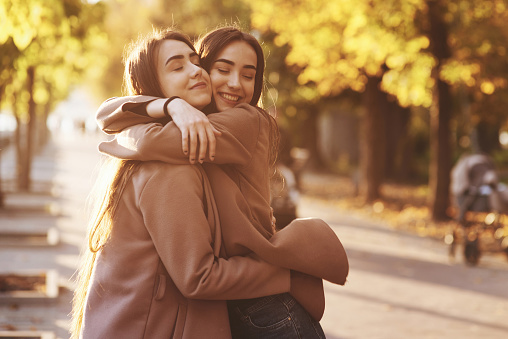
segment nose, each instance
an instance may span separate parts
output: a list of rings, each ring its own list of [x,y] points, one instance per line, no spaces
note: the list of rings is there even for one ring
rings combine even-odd
[[[227,86],[232,89],[237,89],[240,87],[240,83],[239,74],[233,73],[231,73],[228,79]]]
[[[196,77],[203,75],[202,74],[203,69],[199,66],[192,64],[191,73],[191,74],[193,78]]]

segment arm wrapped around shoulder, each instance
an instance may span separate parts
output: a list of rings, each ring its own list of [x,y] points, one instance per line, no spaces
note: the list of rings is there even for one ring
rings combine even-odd
[[[126,97],[117,97],[111,98],[102,103],[96,113],[96,121],[100,129],[107,134],[114,134],[118,133],[124,129],[131,126],[144,123],[155,122],[157,119],[147,116],[149,115],[136,113],[136,107],[140,105],[145,105],[149,102],[157,98],[158,97],[144,96],[128,96]]]

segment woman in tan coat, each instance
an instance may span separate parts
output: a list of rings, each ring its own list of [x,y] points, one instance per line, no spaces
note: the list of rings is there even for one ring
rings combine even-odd
[[[225,28],[208,34],[202,41],[200,51],[204,68],[210,71],[215,102],[215,108],[223,112],[209,115],[212,128],[222,134],[217,139],[217,149],[213,162],[205,162],[203,166],[210,180],[218,207],[221,224],[224,252],[226,256],[254,253],[270,263],[306,273],[343,285],[348,271],[347,258],[340,242],[328,225],[318,219],[299,219],[275,235],[271,222],[269,202],[269,169],[274,157],[269,157],[276,126],[272,118],[265,112],[252,106],[256,104],[261,93],[264,64],[261,47],[254,38],[233,28]],[[125,159],[150,160],[155,159],[170,163],[186,163],[188,154],[184,152],[186,135],[172,122],[167,124],[150,124],[137,126],[122,131],[115,140],[99,145],[102,152]],[[148,114],[158,118],[164,116],[164,106],[169,100],[140,96],[108,100],[98,111],[98,122],[106,132],[115,133],[132,124],[150,121]],[[284,304],[287,300],[273,300],[273,296],[263,299],[230,302],[230,314],[233,329],[245,338],[252,324],[244,325],[241,319],[248,318],[244,311],[262,305]],[[324,306],[299,296],[299,300],[318,321],[321,317]],[[280,327],[291,323],[286,319],[274,318],[269,325]],[[166,114],[175,114],[173,104],[181,100],[173,99]],[[200,132],[194,134],[209,136],[211,132]],[[203,161],[203,146],[198,160]]]
[[[157,161],[142,162],[112,159],[111,177],[101,186],[103,194],[96,196],[98,202],[88,235],[89,249],[84,256],[73,303],[73,338],[231,338],[226,300],[257,297],[305,289],[311,279],[301,274],[290,273],[289,269],[269,264],[253,255],[224,257],[223,253],[221,224],[210,184],[202,166],[170,164]],[[157,94],[167,96],[177,95],[201,109],[210,102],[211,91],[209,76],[199,65],[199,58],[189,40],[178,32],[166,31],[142,40],[135,47],[126,61],[126,83],[131,94]],[[105,167],[102,174],[110,174]]]

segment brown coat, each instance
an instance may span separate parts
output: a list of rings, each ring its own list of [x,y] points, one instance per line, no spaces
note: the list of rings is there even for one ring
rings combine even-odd
[[[201,166],[175,165],[152,161],[143,163],[133,175],[121,197],[114,220],[111,237],[97,258],[86,303],[82,333],[82,338],[213,338],[222,339],[231,337],[225,300],[256,297],[290,291],[290,270],[274,266],[253,257],[233,257],[227,260],[219,257],[222,242],[220,225],[209,182]]]
[[[268,147],[269,149],[269,119],[256,108],[246,104],[240,104],[234,108],[218,113],[210,114],[208,118],[213,126],[223,134],[217,138],[216,155],[214,163],[205,163],[204,168],[210,181],[219,212],[226,255],[242,255],[252,251],[268,262],[319,277],[337,284],[344,284],[348,273],[348,263],[346,254],[338,238],[328,225],[319,219],[299,219],[273,236],[271,225]],[[188,163],[188,157],[182,151],[180,130],[171,122],[165,125],[155,123],[138,125],[122,130],[135,123],[145,123],[154,119],[127,111],[135,103],[145,102],[152,97],[138,96],[120,98],[107,101],[99,108],[97,115],[99,125],[106,132],[113,133],[123,130],[114,140],[101,143],[99,148],[101,152],[125,159],[150,160],[158,160],[170,163],[184,164]],[[280,246],[275,252],[274,242]],[[234,190],[233,183],[239,188]]]
[[[302,272],[340,284],[344,284],[348,273],[348,263],[346,254],[340,242],[331,228],[320,219],[298,219],[273,236],[271,227],[270,198],[268,164],[269,123],[266,116],[250,105],[243,104],[224,112],[209,115],[210,122],[223,133],[217,140],[217,151],[214,163],[207,163],[203,165],[212,186],[220,217],[223,242],[222,256],[242,255],[253,252],[262,259],[279,266]],[[187,164],[189,159],[182,152],[180,130],[172,123],[164,125],[152,123],[134,126],[121,132],[114,140],[100,144],[100,151],[124,159],[151,160],[159,160],[170,163]],[[129,109],[140,103],[148,101],[151,97],[128,97],[109,100],[99,109],[97,117],[100,127],[108,133],[115,133],[133,124],[153,121],[153,119],[130,112]],[[316,319],[320,319],[324,310],[324,301],[317,296],[323,293],[321,284],[320,291],[291,291]]]

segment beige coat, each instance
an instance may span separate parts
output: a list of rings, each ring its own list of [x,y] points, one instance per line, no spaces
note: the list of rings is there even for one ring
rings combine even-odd
[[[223,243],[222,256],[226,257],[254,252],[262,259],[272,264],[302,272],[340,284],[344,284],[348,273],[348,263],[346,254],[340,242],[331,228],[320,219],[298,219],[273,236],[271,227],[270,198],[268,164],[269,123],[266,116],[250,105],[242,104],[233,109],[209,115],[210,122],[223,134],[217,140],[217,149],[214,163],[205,163],[203,166],[210,181],[217,205],[220,218]],[[187,164],[189,158],[182,153],[180,130],[172,123],[164,125],[152,123],[134,126],[121,132],[115,139],[100,145],[101,152],[125,159],[135,159],[144,161],[159,160],[170,163]],[[97,117],[100,127],[108,133],[115,133],[133,124],[153,121],[153,119],[130,112],[131,108],[152,98],[149,97],[127,97],[109,100],[99,109]],[[311,291],[298,296],[298,300],[307,308],[316,319],[320,319],[324,310],[324,303],[310,296],[318,294],[322,292]]]
[[[113,338],[132,339],[145,338],[215,338],[231,338],[227,309],[225,300],[243,298],[249,298],[290,291],[290,271],[250,257],[233,257],[227,260],[219,257],[221,246],[221,231],[216,208],[209,183],[201,166],[175,165],[152,161],[143,163],[127,185],[118,206],[110,239],[97,258],[86,303],[82,333],[82,338]]]

